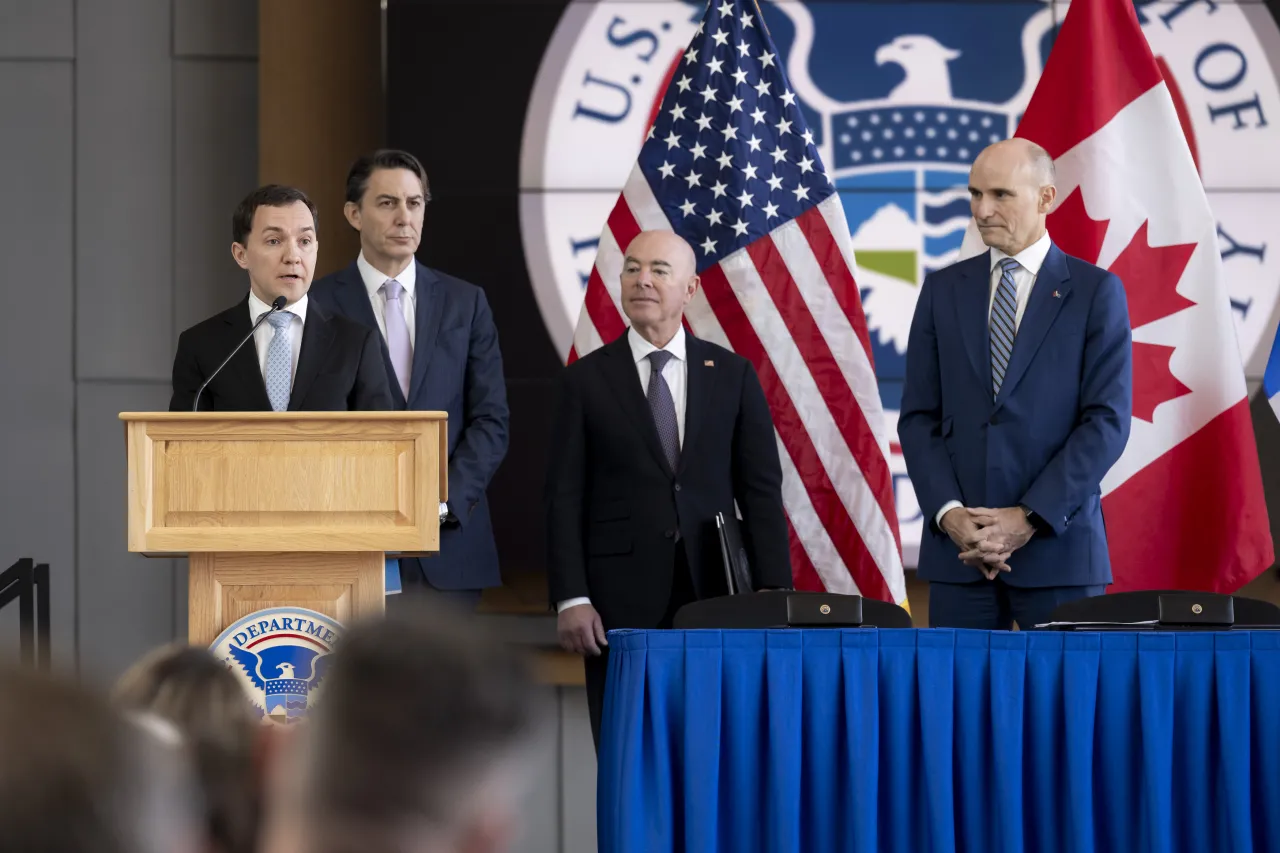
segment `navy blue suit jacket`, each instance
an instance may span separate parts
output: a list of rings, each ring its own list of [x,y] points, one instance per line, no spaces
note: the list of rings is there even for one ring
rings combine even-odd
[[[401,572],[421,571],[433,587],[444,590],[480,589],[501,584],[498,558],[485,490],[507,452],[509,415],[501,355],[496,327],[484,292],[476,286],[416,262],[415,340],[409,397],[406,401],[395,376],[384,339],[381,348],[395,410],[445,411],[448,416],[448,506],[458,523],[442,527],[439,553],[428,559],[401,559]],[[378,330],[368,292],[354,261],[351,265],[314,283],[309,294],[331,311]]]
[[[959,562],[957,547],[936,524],[935,516],[944,504],[954,499],[969,507],[1029,507],[1037,516],[1037,534],[1011,557],[1004,581],[1012,586],[1037,587],[1110,583],[1111,572],[1101,505],[1100,482],[1122,453],[1129,435],[1132,405],[1132,359],[1130,323],[1123,285],[1117,276],[1066,254],[1054,244],[1049,251],[1032,289],[999,395],[993,400],[989,342],[990,252],[960,262],[928,276],[921,289],[909,337],[905,381],[898,430],[906,464],[926,522],[917,573],[926,581],[967,582],[982,579],[978,571]]]

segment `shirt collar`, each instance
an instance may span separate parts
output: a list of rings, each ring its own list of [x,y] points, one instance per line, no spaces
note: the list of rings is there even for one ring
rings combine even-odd
[[[628,329],[628,342],[634,359],[637,363],[646,358],[651,353],[661,349],[670,353],[677,359],[682,362],[686,360],[686,337],[683,325],[681,325],[672,339],[662,348],[657,347],[645,339],[633,328]]]
[[[253,324],[265,313],[271,311],[271,306],[261,300],[250,290],[249,300],[250,320]],[[285,307],[282,311],[294,314],[305,324],[308,301],[308,295],[304,294],[298,301]]]
[[[1043,263],[1052,244],[1047,232],[1035,242],[1013,257],[1017,262],[1033,276],[1037,275]],[[994,270],[1000,261],[1009,256],[993,246],[990,250],[991,270]]]
[[[414,298],[416,282],[416,259],[411,258],[404,270],[397,275],[392,277],[386,275],[374,268],[367,260],[361,252],[357,258],[356,264],[366,289],[371,297],[378,293],[380,289],[390,278],[394,278],[402,287],[404,291],[410,298]]]

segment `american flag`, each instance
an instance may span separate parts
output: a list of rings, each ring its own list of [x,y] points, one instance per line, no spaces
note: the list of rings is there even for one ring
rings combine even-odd
[[[906,603],[899,533],[888,462],[889,442],[874,372],[867,326],[853,274],[854,260],[844,211],[754,1],[712,0],[664,95],[659,113],[603,230],[569,357],[570,362],[625,333],[619,281],[625,247],[642,230],[674,230],[694,247],[702,286],[685,312],[690,332],[746,356],[756,369],[771,407],[783,470],[783,499],[789,523],[793,573],[797,589],[824,590]]]

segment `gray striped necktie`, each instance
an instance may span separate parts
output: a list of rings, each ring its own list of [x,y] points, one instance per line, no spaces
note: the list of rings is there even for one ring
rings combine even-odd
[[[1001,275],[993,303],[989,320],[993,399],[999,394],[1007,371],[1016,335],[1017,286],[1013,278],[1013,271],[1020,266],[1014,258],[1004,258],[999,263]]]

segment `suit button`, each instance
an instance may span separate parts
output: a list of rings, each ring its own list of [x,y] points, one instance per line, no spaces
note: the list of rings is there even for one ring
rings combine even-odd
[[[674,490],[677,492],[681,491],[681,485],[677,482],[674,487]]]
[[[668,530],[664,532],[664,537],[669,539],[674,538],[675,532],[674,530]]]
[[[988,423],[993,426],[998,424],[999,420],[996,415],[992,415],[989,419]]]

